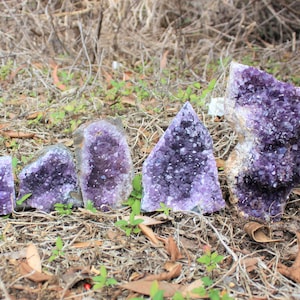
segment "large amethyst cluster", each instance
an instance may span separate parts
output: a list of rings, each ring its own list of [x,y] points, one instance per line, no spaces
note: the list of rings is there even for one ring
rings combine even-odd
[[[213,154],[212,141],[208,131],[200,121],[192,106],[187,102],[182,108],[145,161],[143,167],[143,181],[144,193],[142,201],[142,209],[146,211],[154,211],[160,207],[160,203],[163,203],[174,210],[190,210],[198,208],[203,213],[209,213],[222,209],[225,204],[221,194],[216,165]]]
[[[56,145],[47,147],[41,151],[36,160],[31,163],[22,170],[19,175],[19,198],[27,194],[32,194],[25,204],[46,212],[53,210],[54,204],[59,203],[65,204],[70,203],[77,205],[81,205],[79,201],[72,198],[72,192],[74,193],[78,192],[78,188],[75,164],[74,164],[72,155],[66,147],[62,145]]]
[[[300,183],[300,89],[288,83],[284,83],[277,80],[271,75],[257,69],[232,62],[225,106],[225,115],[232,124],[239,136],[239,142],[227,161],[226,171],[229,185],[234,198],[243,212],[248,215],[264,219],[272,218],[277,219],[281,216],[286,201],[291,189]]]
[[[10,213],[13,211],[15,204],[15,193],[13,176],[12,165],[12,160],[10,156],[4,156],[0,157],[0,215],[5,215]]]
[[[74,134],[74,142],[76,149],[77,165],[79,172],[79,178],[82,195],[85,203],[90,200],[94,203],[96,208],[103,210],[113,207],[119,206],[129,195],[132,189],[133,167],[129,148],[123,131],[117,126],[105,120],[101,120],[86,125],[82,125]]]

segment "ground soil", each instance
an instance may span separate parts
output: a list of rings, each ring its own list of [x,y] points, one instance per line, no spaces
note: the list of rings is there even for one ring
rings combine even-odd
[[[122,120],[131,150],[136,173],[140,173],[142,163],[185,101],[190,100],[213,137],[215,156],[222,165],[237,141],[236,135],[224,119],[208,116],[206,104],[213,97],[224,97],[229,63],[233,60],[258,67],[273,74],[276,78],[300,85],[300,1],[254,1],[224,0],[211,1],[151,0],[20,1],[11,0],[0,2],[0,155],[10,155],[15,158],[16,188],[18,192],[17,174],[44,146],[62,143],[73,150],[72,132],[81,124],[101,118],[118,117]],[[298,252],[296,233],[300,231],[299,190],[295,189],[290,195],[284,214],[279,222],[263,222],[269,229],[272,238],[279,238],[279,242],[264,243],[256,242],[244,231],[244,225],[252,219],[245,219],[230,200],[224,172],[220,166],[219,176],[226,207],[222,212],[204,216],[189,212],[171,212],[168,217],[159,212],[146,215],[156,219],[164,218],[164,223],[150,226],[162,242],[156,245],[143,233],[127,235],[113,224],[131,212],[127,207],[104,212],[94,212],[81,208],[74,209],[71,215],[61,215],[56,211],[49,214],[31,210],[19,210],[0,219],[0,294],[3,299],[130,299],[140,295],[121,287],[126,283],[165,272],[165,264],[172,259],[163,241],[173,238],[182,255],[176,262],[181,265],[181,273],[164,281],[185,286],[204,276],[210,275],[214,281],[214,288],[222,292],[226,291],[235,299],[300,299],[300,288],[298,283],[279,273],[278,268],[279,263],[291,266]],[[42,265],[42,273],[48,278],[34,277],[24,266],[27,246],[32,243],[37,247]],[[119,284],[96,291],[86,288],[102,265],[106,267],[109,277],[115,278]],[[196,261],[208,247],[222,255],[224,259],[211,274]],[[63,254],[49,262],[59,235],[63,241]],[[213,89],[203,94],[213,79],[217,81]]]

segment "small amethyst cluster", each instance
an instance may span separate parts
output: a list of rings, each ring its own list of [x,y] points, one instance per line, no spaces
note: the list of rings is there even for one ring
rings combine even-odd
[[[227,165],[227,172],[228,182],[241,210],[247,215],[265,219],[271,218],[278,219],[282,214],[286,200],[292,188],[300,183],[300,89],[290,84],[278,81],[272,76],[255,68],[235,63],[232,63],[227,91],[226,116],[240,136],[239,143],[229,157]]]
[[[74,134],[74,137],[76,150],[76,154],[78,165],[80,186],[84,202],[90,200],[94,203],[96,208],[103,210],[118,206],[128,197],[132,189],[133,169],[130,151],[125,137],[122,131],[116,126],[107,121],[103,120],[86,125],[82,125]]]
[[[12,160],[10,156],[3,156],[1,157],[0,158],[0,215],[3,215],[11,213],[15,206],[15,194],[13,176],[12,164]]]
[[[51,211],[56,203],[61,203],[65,204],[70,203],[80,205],[77,200],[72,198],[71,194],[78,192],[78,187],[75,164],[74,164],[72,155],[66,147],[62,145],[46,147],[38,156],[38,158],[23,169],[18,176],[19,180],[19,198],[20,198],[27,194],[32,194],[27,201],[25,205],[47,212]]]
[[[190,104],[186,103],[182,108],[146,160],[143,166],[143,179],[144,195],[142,201],[142,209],[146,211],[154,211],[159,208],[161,201],[174,210],[191,210],[197,207],[202,213],[209,213],[222,209],[225,204],[221,194],[216,165],[213,155],[212,146],[212,140],[207,129],[200,121],[197,115]]]

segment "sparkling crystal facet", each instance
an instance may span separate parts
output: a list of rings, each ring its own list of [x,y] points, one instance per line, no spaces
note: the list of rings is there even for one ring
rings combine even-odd
[[[232,125],[239,136],[239,142],[231,154],[226,164],[226,172],[229,186],[234,199],[242,211],[247,215],[263,219],[280,218],[291,189],[300,183],[300,88],[277,80],[271,75],[252,67],[247,66],[232,62],[225,104],[225,116]]]
[[[15,206],[15,194],[14,183],[12,167],[12,160],[10,156],[4,156],[0,157],[0,215],[4,215],[8,214],[12,212]]]
[[[27,194],[32,193],[32,194],[25,204],[35,208],[47,212],[53,210],[54,204],[59,203],[65,204],[70,203],[77,205],[81,204],[80,200],[75,199],[71,196],[72,192],[78,192],[78,188],[76,170],[72,155],[68,149],[62,145],[55,145],[47,147],[41,151],[36,160],[31,163],[22,170],[19,175],[19,185],[20,189],[19,194],[19,198]]]
[[[174,210],[191,210],[197,208],[203,213],[210,213],[219,210],[224,207],[225,203],[222,197],[220,188],[215,160],[213,155],[212,140],[207,128],[200,121],[192,106],[187,102],[177,115],[143,164],[143,181],[144,193],[142,201],[142,209],[146,211],[153,211],[159,208],[161,202]]]
[[[125,201],[130,194],[132,189],[133,167],[129,148],[123,131],[117,126],[105,120],[101,120],[86,125],[82,125],[74,134],[74,143],[76,148],[77,166],[79,173],[79,179],[84,203],[89,200],[93,202],[97,209],[106,210],[112,207],[120,206],[121,202]]]

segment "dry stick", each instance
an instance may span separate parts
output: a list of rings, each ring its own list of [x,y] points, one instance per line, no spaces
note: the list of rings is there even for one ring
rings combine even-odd
[[[53,22],[53,18],[51,14],[48,9],[48,4],[47,4],[45,9],[45,13],[48,18],[49,23],[52,30],[55,36],[55,37],[59,43],[62,48],[64,49],[65,53],[67,53],[68,56],[70,56],[70,52],[67,49],[64,44],[59,37],[56,30]],[[50,41],[51,35],[51,31],[50,34],[49,39]]]
[[[88,78],[85,81],[85,82],[81,88],[80,87],[79,94],[80,94],[85,90],[88,83],[92,75],[92,66],[91,62],[86,45],[83,32],[82,26],[81,22],[78,21],[78,27],[80,32],[80,36],[84,53],[87,59],[89,68]]]
[[[96,37],[94,51],[93,56],[91,60],[93,64],[96,62],[98,63],[97,59],[98,57],[99,49],[98,44],[100,43],[100,39],[102,27],[103,15],[103,8],[101,4],[100,9],[100,10],[98,22],[96,32]]]
[[[191,211],[192,214],[194,214],[199,217],[200,220],[202,218],[204,221],[215,233],[223,246],[232,257],[235,262],[239,261],[237,256],[224,241],[222,237],[218,231],[205,216],[201,215],[200,216],[197,212]]]

